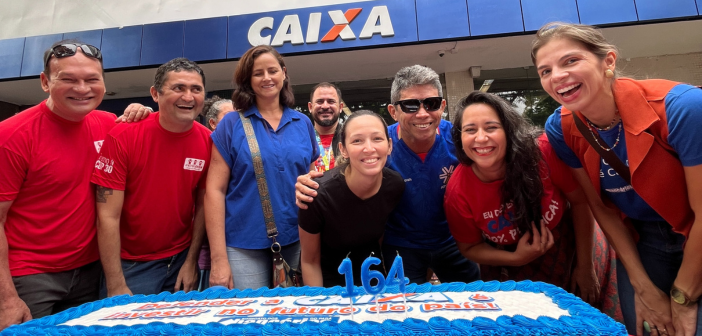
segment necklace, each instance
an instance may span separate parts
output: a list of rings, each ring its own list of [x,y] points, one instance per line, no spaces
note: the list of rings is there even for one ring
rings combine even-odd
[[[618,114],[619,116],[618,109],[615,113],[615,115],[611,123],[611,124],[606,127],[602,128],[599,127],[593,123],[587,118],[585,118],[590,127],[597,129],[599,131],[607,131],[613,128],[616,124],[618,120]]]
[[[619,123],[619,129],[618,131],[616,140],[614,144],[609,148],[602,146],[598,140],[597,141],[598,138],[593,131],[592,128],[588,128],[598,146],[602,149],[606,151],[610,151],[615,148],[618,144],[619,143],[622,129],[622,123]]]

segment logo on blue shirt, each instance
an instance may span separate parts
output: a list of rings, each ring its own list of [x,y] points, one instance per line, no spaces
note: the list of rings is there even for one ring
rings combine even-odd
[[[440,179],[443,179],[443,186],[440,188],[444,189],[446,186],[450,178],[454,171],[455,165],[451,165],[447,167],[442,167],[442,172],[439,176]]]

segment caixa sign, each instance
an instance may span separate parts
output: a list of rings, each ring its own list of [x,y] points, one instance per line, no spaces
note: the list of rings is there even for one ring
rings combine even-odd
[[[318,51],[360,48],[367,46],[413,43],[418,41],[417,16],[413,0],[374,0],[294,9],[229,17],[228,28],[227,58],[238,58],[254,45],[272,45],[281,53],[304,53],[310,51]]]
[[[285,15],[277,25],[273,17],[263,17],[255,21],[248,30],[248,40],[251,46],[266,44],[276,47],[282,47],[286,42],[295,45],[333,42],[338,38],[344,41],[358,39],[370,39],[376,34],[385,37],[391,37],[395,35],[390,13],[387,6],[374,6],[364,14],[364,8],[353,8],[345,11],[339,10],[332,10],[325,12],[311,12],[307,17],[307,29],[303,32],[300,15],[296,14]],[[327,15],[333,23],[332,27],[321,36],[320,31],[323,15]],[[358,19],[365,20],[360,32],[354,32],[350,25],[353,21]],[[275,31],[268,35],[263,31]]]

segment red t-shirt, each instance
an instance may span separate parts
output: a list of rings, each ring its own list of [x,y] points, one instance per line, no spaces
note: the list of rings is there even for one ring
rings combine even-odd
[[[97,247],[95,223],[96,218],[94,189],[90,183],[93,166],[107,133],[115,124],[116,115],[102,111],[92,111],[80,122],[67,121],[50,111],[45,101],[0,123],[0,201],[14,201],[9,209],[4,227],[9,249],[8,254],[10,273],[14,276],[66,271],[80,267],[99,259]]]
[[[521,232],[502,214],[504,210],[501,201],[501,194],[500,189],[504,180],[487,183],[480,181],[473,171],[471,167],[461,164],[452,175],[446,189],[444,205],[447,218],[451,232],[456,240],[463,243],[472,244],[483,241],[483,237],[501,245],[510,245],[518,242]],[[567,203],[563,193],[573,192],[578,186],[569,169],[556,155],[544,134],[539,139],[539,144],[545,163],[541,170],[541,175],[544,188],[544,195],[541,202],[542,218],[550,230],[557,226],[567,207]],[[508,214],[513,205],[511,203],[507,205]]]
[[[197,189],[205,187],[206,173],[209,166],[211,143],[209,130],[197,123],[188,131],[183,133],[174,133],[166,130],[159,124],[159,113],[154,113],[140,123],[118,124],[107,136],[101,155],[96,163],[91,182],[108,188],[126,191],[121,216],[120,230],[122,259],[138,261],[150,261],[170,257],[182,251],[190,245],[192,236],[192,227]]]

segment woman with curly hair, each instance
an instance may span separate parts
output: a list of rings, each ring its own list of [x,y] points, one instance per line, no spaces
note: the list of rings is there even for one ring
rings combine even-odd
[[[524,280],[541,281],[571,289],[592,305],[600,301],[600,286],[593,262],[593,240],[595,224],[584,194],[563,162],[556,157],[545,135],[516,112],[502,99],[492,94],[473,92],[459,101],[458,112],[453,124],[452,135],[460,164],[449,181],[444,203],[450,229],[462,254],[467,258],[480,264],[483,280]]]

